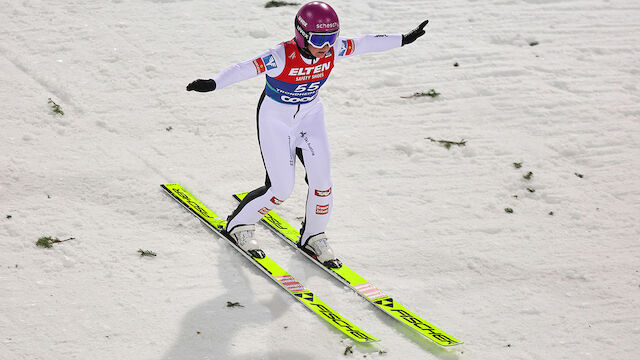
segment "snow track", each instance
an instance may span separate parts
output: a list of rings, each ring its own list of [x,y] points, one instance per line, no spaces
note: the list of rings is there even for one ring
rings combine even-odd
[[[640,42],[640,4],[632,0],[380,1],[339,1],[331,2],[340,15],[343,35],[407,32],[428,18],[427,36],[394,52],[365,55],[339,63],[322,91],[332,150],[335,208],[328,233],[333,247],[349,265],[412,309],[465,341],[464,349],[444,353],[399,328],[263,230],[258,233],[270,254],[329,305],[381,340],[385,355],[355,347],[353,358],[544,359],[635,359],[640,349],[640,222]],[[164,196],[157,185],[179,181],[213,207],[230,211],[236,206],[230,194],[260,186],[264,173],[255,135],[255,108],[265,80],[257,78],[211,94],[188,94],[183,88],[194,78],[205,77],[291,37],[294,7],[264,9],[264,1],[0,1],[0,97],[3,101],[0,161],[0,359],[121,359],[136,354],[136,359],[343,359],[347,343],[289,298]],[[295,192],[279,211],[288,219],[300,218],[306,194],[303,169],[299,167]],[[46,250],[33,245],[43,235],[77,239]],[[466,146],[445,147],[426,138],[466,142]],[[402,98],[433,89],[441,94],[437,97]],[[51,114],[48,97],[60,105],[65,116]],[[139,248],[156,251],[157,258],[139,258]],[[245,308],[226,308],[226,301],[240,302]]]

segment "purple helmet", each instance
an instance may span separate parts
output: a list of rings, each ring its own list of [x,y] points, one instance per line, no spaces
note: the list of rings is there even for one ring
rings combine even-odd
[[[305,49],[308,44],[317,48],[321,48],[327,45],[333,46],[338,37],[339,31],[339,20],[337,14],[331,6],[321,1],[313,1],[302,6],[296,15],[295,22],[295,40],[299,47]]]

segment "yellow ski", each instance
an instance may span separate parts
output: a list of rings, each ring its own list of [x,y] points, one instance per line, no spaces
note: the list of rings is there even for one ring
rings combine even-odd
[[[253,257],[238,247],[235,243],[223,230],[227,223],[208,208],[179,184],[164,184],[160,186],[178,202],[198,218],[207,226],[222,238],[228,241],[231,245],[299,301],[331,325],[355,341],[361,343],[380,341],[352,323],[328,306],[274,261],[267,256],[263,258]]]
[[[461,340],[457,339],[421,318],[374,286],[343,263],[341,267],[337,268],[330,268],[325,266],[303,251],[299,251],[343,283],[351,288],[382,311],[436,343],[442,346],[452,346],[464,343]],[[300,235],[299,231],[288,223],[272,210],[262,218],[262,222],[279,236],[297,249],[297,244],[299,241]],[[241,200],[249,193],[241,193],[233,195],[237,200]]]

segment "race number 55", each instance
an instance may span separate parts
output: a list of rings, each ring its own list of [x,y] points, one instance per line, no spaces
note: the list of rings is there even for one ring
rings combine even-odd
[[[294,92],[298,93],[299,92],[310,92],[315,91],[319,88],[321,83],[319,82],[315,82],[311,83],[306,83],[298,85],[294,91]]]

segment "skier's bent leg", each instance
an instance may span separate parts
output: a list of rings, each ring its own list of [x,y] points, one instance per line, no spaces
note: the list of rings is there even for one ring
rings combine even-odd
[[[276,183],[269,187],[262,187],[251,192],[247,195],[228,219],[227,229],[230,233],[237,226],[254,224],[270,211],[283,202],[289,197],[293,189],[293,183],[289,184],[282,184]]]

